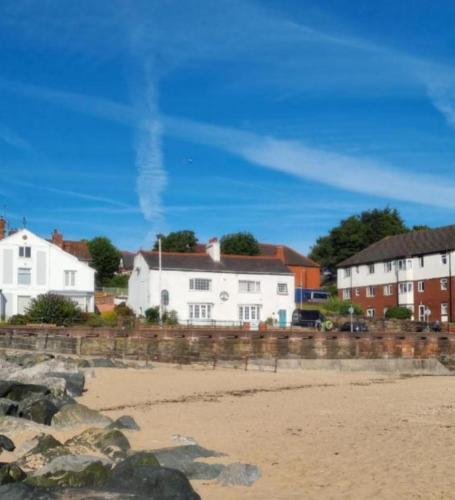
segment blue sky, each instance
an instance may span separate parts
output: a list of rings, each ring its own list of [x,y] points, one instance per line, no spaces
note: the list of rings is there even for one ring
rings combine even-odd
[[[26,216],[29,229],[47,236],[57,227],[69,238],[89,238],[99,234],[108,235],[121,249],[147,248],[156,233],[193,228],[201,240],[239,230],[252,231],[261,241],[286,243],[304,252],[343,217],[372,207],[398,207],[408,224],[444,225],[455,222],[455,63],[455,3],[447,1],[412,0],[374,2],[353,0],[313,1],[184,0],[37,1],[5,0],[0,3],[0,206],[14,227]]]

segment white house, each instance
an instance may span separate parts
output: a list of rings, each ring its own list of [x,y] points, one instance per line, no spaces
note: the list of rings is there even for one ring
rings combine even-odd
[[[94,312],[95,270],[74,256],[66,252],[56,245],[24,229],[5,237],[4,228],[4,220],[0,218],[0,318],[6,319],[15,314],[24,314],[32,299],[42,294],[50,292],[66,296],[76,302],[83,311]]]
[[[277,323],[283,326],[290,322],[294,305],[294,275],[280,259],[275,257],[260,257],[221,255],[219,242],[215,238],[207,245],[207,251],[203,253],[162,253],[162,272],[159,271],[159,252],[139,252],[135,257],[133,270],[129,282],[129,291],[128,304],[139,315],[143,315],[148,308],[159,305],[160,295],[163,308],[177,311],[180,323],[207,324],[213,322],[230,324],[247,323],[254,325],[271,318]]]

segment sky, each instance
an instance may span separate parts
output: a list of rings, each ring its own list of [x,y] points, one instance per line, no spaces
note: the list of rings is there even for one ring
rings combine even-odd
[[[24,216],[29,229],[47,238],[56,227],[70,240],[106,235],[123,251],[150,247],[156,234],[183,229],[194,229],[200,241],[236,231],[250,231],[262,242],[287,244],[304,253],[344,217],[367,209],[397,207],[408,225],[438,226],[455,223],[455,3],[451,1],[410,0],[374,2],[370,0],[262,0],[97,0],[3,0],[0,4],[0,209],[12,227],[21,227]]]

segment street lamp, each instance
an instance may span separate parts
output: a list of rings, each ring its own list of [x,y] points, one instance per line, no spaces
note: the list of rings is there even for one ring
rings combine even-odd
[[[353,321],[354,307],[351,305],[348,310],[348,311],[350,315],[350,332],[353,333]]]
[[[158,288],[159,310],[159,323],[161,327],[162,325],[162,292],[161,288],[162,288],[161,282],[162,274],[162,242],[161,235],[157,235],[158,241]]]

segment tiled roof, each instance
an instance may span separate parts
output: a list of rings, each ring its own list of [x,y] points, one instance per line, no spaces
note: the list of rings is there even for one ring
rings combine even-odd
[[[261,256],[257,257],[226,255],[221,255],[221,263],[214,262],[208,254],[204,253],[162,253],[162,268],[168,270],[196,271],[211,272],[247,273],[256,274],[272,274],[287,275],[292,274],[283,262],[276,258],[264,257]],[[141,252],[150,269],[158,269],[158,252]]]
[[[410,232],[394,236],[387,237],[377,242],[351,257],[340,263],[337,267],[344,267],[377,262],[400,258],[429,254],[447,251],[451,250],[455,250],[455,225],[451,225],[440,228]]]
[[[123,266],[122,266],[125,271],[129,271],[133,270],[134,266],[134,262],[135,254],[131,252],[126,251],[122,251],[124,252],[121,252],[122,256],[122,262]]]
[[[79,241],[74,241],[64,240],[61,248],[65,251],[71,254],[79,259],[79,260],[87,262],[91,262],[92,258],[88,248],[87,242],[83,240]]]
[[[318,267],[321,267],[316,262],[309,258],[297,252],[289,247],[285,245],[281,245],[269,244],[260,243],[261,254],[265,256],[276,256],[279,248],[281,247],[283,249],[284,261],[286,265],[291,266]]]

